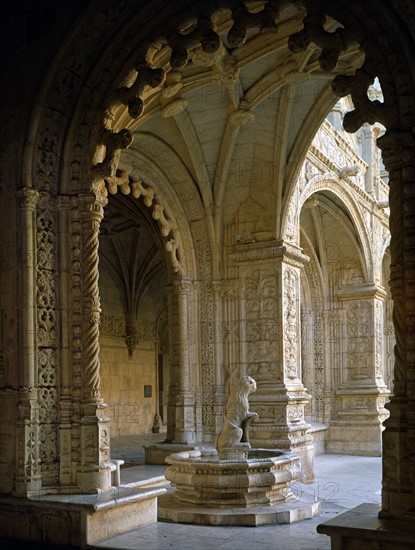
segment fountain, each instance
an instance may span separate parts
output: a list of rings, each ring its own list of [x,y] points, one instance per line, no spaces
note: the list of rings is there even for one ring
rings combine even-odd
[[[241,525],[254,526],[281,523],[289,523],[314,517],[320,510],[320,503],[307,495],[300,496],[298,490],[294,493],[289,484],[300,477],[300,458],[293,453],[275,449],[252,449],[249,440],[249,424],[257,418],[257,414],[249,411],[248,394],[256,390],[256,382],[249,376],[243,376],[229,396],[225,409],[223,426],[216,442],[216,449],[201,448],[172,454],[165,459],[169,465],[164,476],[176,490],[158,498],[158,519],[183,523],[189,523],[205,525]]]

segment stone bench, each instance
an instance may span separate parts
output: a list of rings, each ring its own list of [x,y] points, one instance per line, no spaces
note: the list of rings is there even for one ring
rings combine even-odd
[[[50,495],[27,498],[7,497],[0,497],[0,529],[3,537],[8,538],[47,544],[73,546],[84,549],[95,543],[136,528],[157,522],[157,498],[167,492],[165,488],[146,488],[128,485],[130,486],[116,486],[110,491],[100,494],[68,494]],[[114,466],[114,473],[117,477],[117,467],[121,464]]]

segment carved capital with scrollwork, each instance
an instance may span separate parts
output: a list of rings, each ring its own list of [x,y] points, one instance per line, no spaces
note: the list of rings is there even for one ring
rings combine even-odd
[[[17,195],[18,197],[18,203],[20,208],[25,209],[34,210],[39,200],[39,194],[34,188],[30,187],[24,187],[19,190]]]

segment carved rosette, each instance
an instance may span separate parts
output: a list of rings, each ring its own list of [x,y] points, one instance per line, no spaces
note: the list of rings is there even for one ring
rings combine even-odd
[[[103,214],[103,208],[107,202],[105,198],[97,193],[80,195],[80,213],[81,235],[82,261],[81,267],[82,273],[82,332],[81,336],[83,357],[83,401],[101,402],[100,393],[99,358],[99,334],[100,304],[98,282],[99,273],[98,268],[99,229]]]

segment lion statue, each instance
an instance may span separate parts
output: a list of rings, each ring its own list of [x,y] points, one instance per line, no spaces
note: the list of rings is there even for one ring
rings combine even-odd
[[[225,409],[223,427],[217,439],[216,446],[218,450],[223,449],[228,449],[240,445],[249,446],[249,440],[247,431],[248,423],[254,419],[258,418],[257,414],[249,411],[248,395],[257,390],[256,381],[249,376],[243,376],[230,391],[229,397]]]

